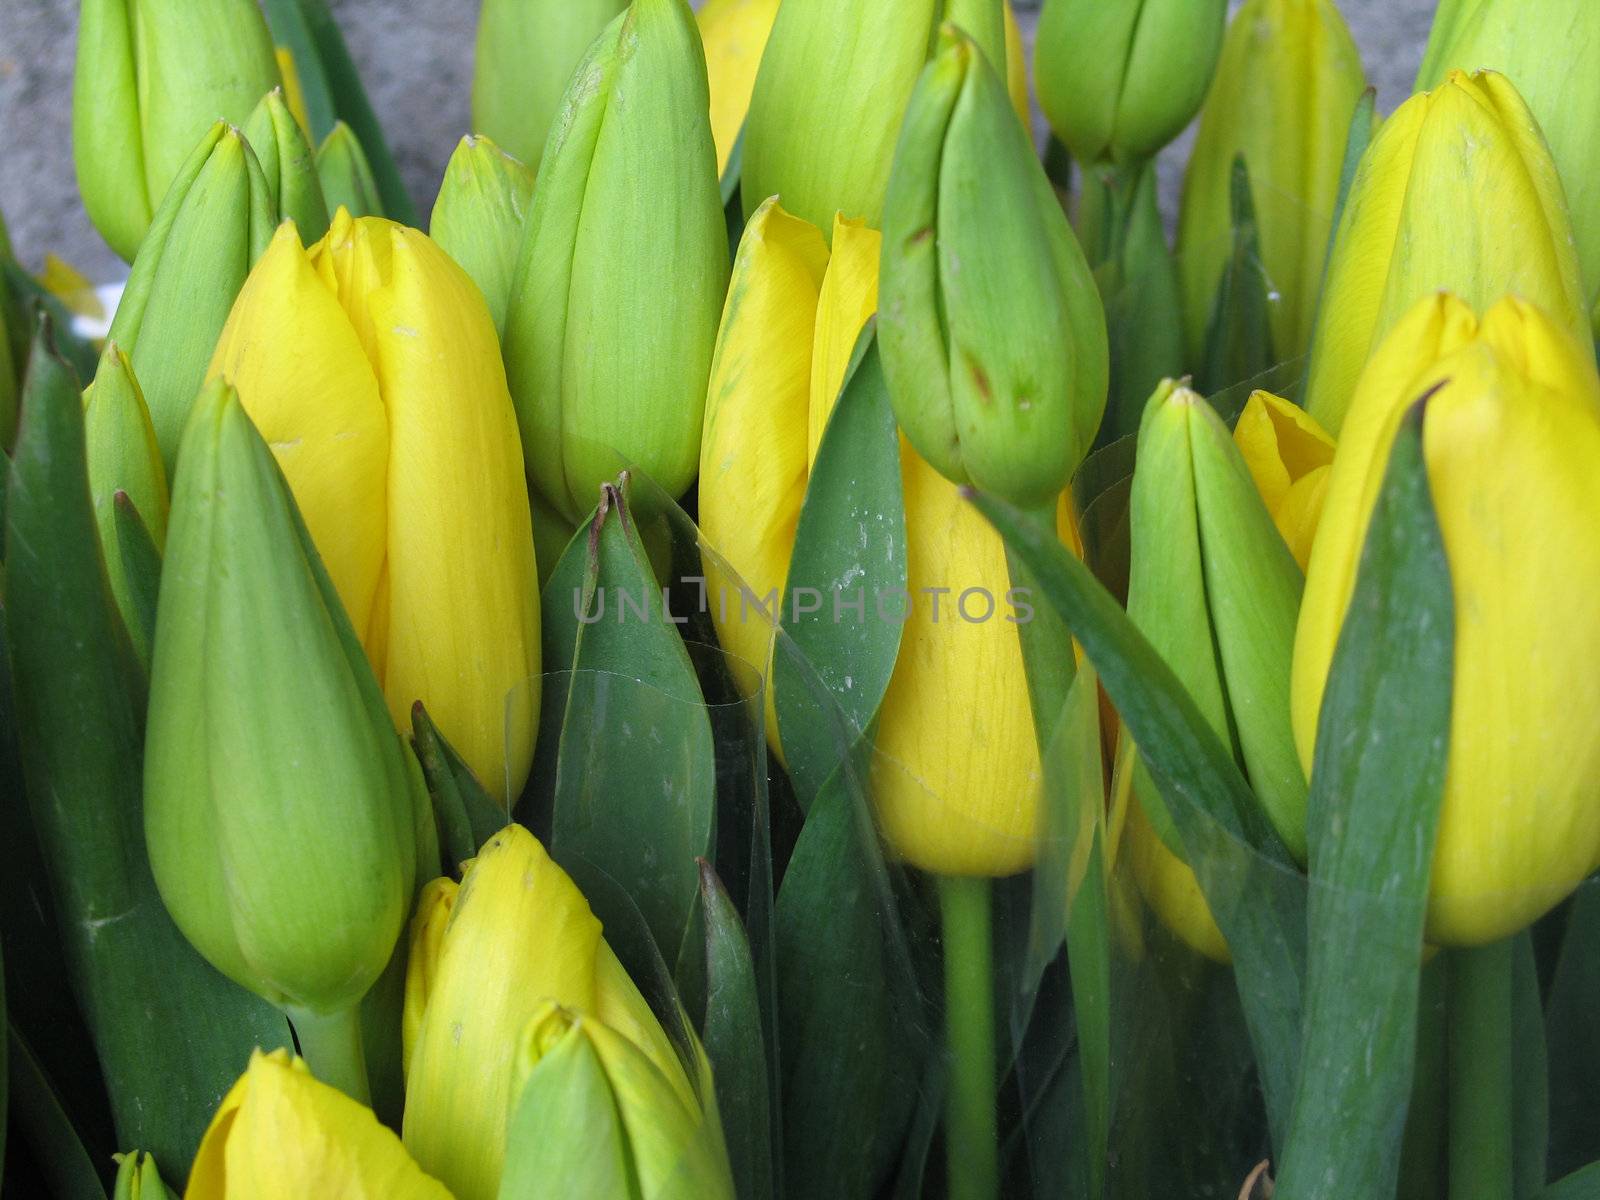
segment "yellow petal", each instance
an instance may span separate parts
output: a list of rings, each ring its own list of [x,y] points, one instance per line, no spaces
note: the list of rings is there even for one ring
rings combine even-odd
[[[243,286],[216,347],[207,378],[224,377],[236,387],[244,407],[281,465],[309,530],[357,633],[365,636],[384,560],[387,519],[388,425],[375,374],[336,296],[324,285],[301,246],[295,226],[285,222]]]
[[[427,883],[419,894],[410,924],[402,1021],[402,1056],[403,1072],[409,1072],[412,1054],[437,974],[444,934],[460,887],[449,877],[440,877]]]
[[[848,219],[839,213],[834,219],[832,249],[817,305],[816,324],[812,357],[807,442],[807,469],[813,464],[826,425],[841,390],[862,328],[877,309],[879,266],[882,234],[859,220]]]
[[[1321,508],[1327,474],[1334,455],[1334,443],[1309,414],[1296,405],[1262,390],[1252,394],[1233,431],[1246,466],[1276,525],[1304,570]]]
[[[1165,926],[1192,949],[1219,963],[1228,963],[1232,959],[1227,944],[1211,913],[1193,869],[1166,847],[1135,798],[1128,808],[1125,848],[1133,875],[1146,902]]]
[[[1307,568],[1325,504],[1332,466],[1323,466],[1312,471],[1291,485],[1278,509],[1273,512],[1273,520],[1303,573]]]
[[[1017,113],[1025,128],[1031,128],[1031,114],[1026,49],[1018,23],[1010,0],[1004,0],[1003,9],[1006,57],[1006,78],[1008,94]]]
[[[311,132],[310,121],[294,54],[289,47],[281,45],[274,48],[283,87],[286,106],[311,144],[315,144]]]
[[[304,1062],[279,1049],[268,1055],[256,1050],[244,1075],[225,1097],[203,1139],[185,1194],[187,1200],[305,1200],[309,1197],[338,1197],[342,1200],[452,1200],[444,1185],[424,1174],[391,1131],[380,1124],[369,1109],[312,1077]]]
[[[779,0],[709,0],[696,14],[705,51],[710,100],[711,126],[717,153],[718,176],[725,172],[731,151],[743,126],[760,62],[778,10]]]

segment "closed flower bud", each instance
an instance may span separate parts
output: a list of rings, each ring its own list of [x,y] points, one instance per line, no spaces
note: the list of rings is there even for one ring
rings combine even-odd
[[[1105,320],[1093,278],[1026,134],[1010,108],[1003,85],[970,38],[948,26],[907,110],[885,208],[880,333],[884,367],[897,418],[912,446],[950,481],[968,483],[1022,505],[1053,503],[1092,444],[1104,410],[1108,372]]]
[[[1423,454],[1454,590],[1455,638],[1449,756],[1433,866],[1427,928],[1430,939],[1445,945],[1480,945],[1504,939],[1529,924],[1569,893],[1600,860],[1600,808],[1594,803],[1594,781],[1600,773],[1600,630],[1592,601],[1600,580],[1600,474],[1600,389],[1590,351],[1559,322],[1521,299],[1507,298],[1479,319],[1465,301],[1443,293],[1425,298],[1396,326],[1367,366],[1356,389],[1334,459],[1321,527],[1311,558],[1295,647],[1292,700],[1294,728],[1303,765],[1311,767],[1328,669],[1352,594],[1366,530],[1400,419],[1424,395]]]
[[[243,127],[243,133],[256,155],[281,218],[295,222],[303,238],[309,242],[319,240],[328,230],[329,214],[316,168],[315,156],[302,126],[286,102],[283,89],[277,88],[263,97]]]
[[[1307,393],[1307,409],[1337,439],[1364,364],[1395,323],[1431,292],[1449,289],[1480,312],[1510,293],[1538,305],[1576,338],[1589,338],[1590,326],[1572,228],[1558,175],[1537,122],[1509,79],[1492,71],[1469,75],[1453,71],[1439,88],[1406,101],[1379,129],[1358,166],[1336,234],[1316,323]]]
[[[429,234],[480,288],[498,333],[503,330],[514,270],[534,186],[534,173],[483,135],[464,136],[450,160],[431,216]]]
[[[627,0],[483,0],[479,16],[471,100],[473,128],[493,139],[516,158],[538,171],[548,132],[556,120],[568,81],[597,36],[627,5]]]
[[[436,951],[415,957],[408,966],[406,1027],[416,1031],[410,1048],[404,1128],[404,1142],[423,1167],[444,1180],[458,1200],[494,1200],[505,1159],[519,1036],[545,1000],[594,1016],[638,1044],[661,1071],[681,1070],[675,1053],[645,1001],[603,939],[600,923],[575,885],[524,827],[512,824],[490,839],[467,866]]]
[[[1226,0],[1048,0],[1040,17],[1034,63],[1040,103],[1053,129],[1078,162],[1088,166],[1105,160],[1131,164],[1151,157],[1181,132],[1199,109],[1216,65],[1227,9]]]
[[[272,39],[255,0],[84,0],[80,6],[73,102],[73,149],[80,192],[92,221],[119,256],[132,261],[172,182],[181,174],[197,141],[217,119],[242,124],[264,94],[280,84]]]
[[[309,1200],[312,1196],[350,1200],[453,1200],[449,1191],[417,1166],[393,1132],[381,1125],[369,1109],[314,1078],[303,1061],[280,1049],[267,1055],[257,1050],[244,1074],[223,1100],[206,1133],[193,1166],[185,1200]]]
[[[684,0],[635,0],[595,43],[573,79],[542,163],[505,324],[505,359],[531,478],[547,500],[573,522],[593,508],[601,485],[627,466],[641,469],[672,496],[683,492],[695,475],[706,383],[728,268],[727,240],[710,125],[704,61],[692,13]]]
[[[315,163],[328,211],[335,214],[342,207],[353,217],[384,216],[384,209],[380,192],[367,156],[358,138],[350,127],[342,121],[337,121],[316,151]]]
[[[1446,81],[1450,70],[1491,69],[1505,74],[1520,92],[1544,134],[1562,182],[1573,223],[1587,299],[1592,311],[1600,294],[1600,89],[1573,85],[1573,81],[1600,78],[1600,7],[1587,0],[1544,0],[1532,5],[1519,0],[1440,0],[1417,85],[1419,89],[1433,88]]]
[[[640,1200],[732,1200],[734,1189],[706,1061],[700,1051],[700,1094],[676,1063],[664,1071],[641,1047],[595,1018],[545,1000],[519,1038],[511,1115],[511,1142],[499,1200],[541,1200],[547,1196],[636,1197]]]
[[[230,388],[216,383],[202,392],[188,426],[174,491],[152,669],[145,765],[145,823],[151,866],[162,897],[180,929],[220,971],[281,1007],[331,1015],[356,1004],[385,968],[403,925],[412,890],[416,851],[412,805],[398,736],[385,717],[382,698],[269,450]]]
[[[255,153],[238,129],[219,122],[213,125],[178,172],[141,245],[108,335],[127,352],[143,390],[162,455],[170,475],[190,406],[204,380],[211,353],[245,278],[272,238],[277,222],[277,208]]]
[[[145,1153],[136,1151],[131,1153],[116,1156],[118,1166],[112,1200],[173,1200],[173,1194],[166,1186],[152,1157]]]
[[[1303,572],[1306,568],[1322,512],[1335,449],[1334,442],[1307,412],[1292,403],[1264,391],[1253,392],[1235,426],[1234,437],[1244,461],[1274,523]]]
[[[1184,300],[1185,329],[1191,361],[1200,362],[1232,243],[1231,181],[1235,163],[1242,156],[1247,170],[1263,269],[1273,288],[1268,300],[1274,357],[1284,361],[1302,356],[1309,347],[1351,126],[1365,83],[1359,51],[1333,0],[1248,0],[1228,27],[1215,77],[1201,114],[1200,128],[1186,174],[1179,218],[1177,259]]]
[[[304,250],[292,225],[283,226],[242,291],[215,350],[211,373],[229,380],[277,456],[323,561],[377,674],[397,726],[408,728],[413,703],[423,701],[442,731],[497,800],[518,795],[530,769],[536,712],[507,700],[539,672],[539,611],[530,517],[521,454],[492,322],[476,287],[437,245],[421,233],[376,217],[354,220],[340,212],[323,242]]]

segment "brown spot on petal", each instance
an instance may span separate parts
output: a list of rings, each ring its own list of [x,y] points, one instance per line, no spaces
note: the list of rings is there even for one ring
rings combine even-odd
[[[967,357],[966,364],[970,375],[982,401],[986,404],[993,404],[993,389],[987,373],[979,362],[971,357]]]

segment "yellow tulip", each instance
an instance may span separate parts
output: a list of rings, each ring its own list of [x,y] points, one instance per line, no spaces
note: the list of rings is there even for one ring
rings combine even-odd
[[[520,443],[493,324],[478,289],[435,243],[421,233],[378,218],[353,219],[341,210],[324,241],[304,251],[292,224],[284,224],[243,287],[216,348],[210,374],[230,379],[284,471],[310,532],[385,691],[391,714],[406,729],[414,702],[423,700],[440,728],[494,796],[503,802],[518,795],[529,771],[537,712],[507,699],[540,671],[537,577]]]
[[[1276,526],[1303,572],[1306,568],[1323,509],[1335,448],[1333,441],[1310,414],[1290,402],[1263,390],[1252,393],[1234,429],[1234,440]]]
[[[1360,378],[1334,458],[1321,529],[1312,553],[1295,647],[1291,709],[1302,764],[1310,769],[1328,668],[1352,593],[1365,534],[1399,422],[1417,400],[1430,393],[1422,435],[1427,474],[1450,568],[1455,612],[1453,699],[1448,766],[1434,860],[1428,919],[1429,938],[1443,944],[1476,945],[1503,939],[1530,923],[1569,893],[1600,859],[1600,722],[1600,627],[1593,600],[1600,581],[1600,391],[1589,347],[1568,333],[1565,324],[1520,299],[1506,298],[1480,320],[1464,300],[1439,294],[1417,304],[1383,343]]]
[[[1210,910],[1193,869],[1168,848],[1150,822],[1138,800],[1132,798],[1128,805],[1123,845],[1130,870],[1145,901],[1163,924],[1191,949],[1216,962],[1227,963],[1232,960],[1229,948]]]
[[[435,951],[415,956],[408,965],[404,1027],[415,1032],[409,1040],[404,1141],[419,1163],[445,1181],[459,1200],[494,1200],[505,1158],[519,1035],[545,1000],[591,1015],[637,1045],[664,1074],[682,1076],[682,1066],[653,1013],[602,936],[601,926],[576,886],[525,828],[512,824],[489,840],[467,867]],[[450,889],[437,890],[432,906],[437,906]],[[419,913],[425,927],[434,917]]]
[[[1328,432],[1337,438],[1366,361],[1396,322],[1432,291],[1451,290],[1480,312],[1507,294],[1519,295],[1543,308],[1577,339],[1588,338],[1590,327],[1575,243],[1559,177],[1536,121],[1509,79],[1494,72],[1451,73],[1442,85],[1403,104],[1375,135],[1356,172],[1335,239],[1313,340],[1306,406]]]
[[[314,1078],[303,1061],[280,1049],[269,1054],[255,1052],[244,1074],[224,1098],[204,1136],[190,1174],[185,1200],[307,1200],[312,1197],[346,1200],[452,1200],[450,1191],[419,1168],[393,1133],[380,1124],[369,1109]]]

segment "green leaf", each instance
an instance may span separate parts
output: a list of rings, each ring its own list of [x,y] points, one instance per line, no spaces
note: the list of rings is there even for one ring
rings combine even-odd
[[[1447,955],[1436,955],[1423,968],[1419,989],[1417,1046],[1412,1088],[1407,1110],[1397,1195],[1403,1200],[1444,1196],[1446,1183],[1446,1142],[1448,1063]]]
[[[1571,903],[1546,1005],[1549,1056],[1551,1135],[1549,1163],[1552,1174],[1560,1177],[1600,1158],[1600,1123],[1594,1112],[1594,1081],[1600,1077],[1600,1021],[1596,1014],[1596,997],[1600,997],[1600,887],[1591,881],[1580,888]]]
[[[1233,244],[1215,298],[1205,341],[1205,359],[1198,376],[1203,394],[1212,394],[1264,374],[1277,362],[1272,343],[1270,317],[1272,286],[1261,257],[1260,236],[1245,162],[1242,155],[1234,163],[1231,182]]]
[[[1550,1107],[1549,1072],[1543,1008],[1532,936],[1527,930],[1514,937],[1511,1024],[1514,1199],[1535,1200],[1545,1188],[1550,1138]]]
[[[121,615],[139,662],[148,677],[151,649],[153,645],[162,560],[161,555],[140,515],[127,493],[119,490],[113,496],[116,537],[124,571],[129,609]]]
[[[251,1048],[290,1045],[284,1017],[210,968],[182,937],[161,903],[145,855],[142,813],[142,737],[129,668],[117,649],[125,635],[113,609],[95,528],[86,473],[82,405],[76,378],[55,355],[44,330],[32,354],[16,456],[12,463],[7,516],[7,613],[18,728],[30,809],[50,879],[73,988],[89,1026],[109,1090],[120,1144],[144,1146],[174,1175],[186,1169],[215,1107],[247,1063]]]
[[[1393,1195],[1402,1141],[1398,1121],[1375,1119],[1375,1115],[1402,1113],[1412,1088],[1420,971],[1429,882],[1448,751],[1454,651],[1453,593],[1444,547],[1428,487],[1421,442],[1423,404],[1417,404],[1399,429],[1363,550],[1356,586],[1336,649],[1320,716],[1307,825],[1311,881],[1304,1043],[1290,1135],[1283,1152],[1277,1192],[1285,1199]]]
[[[82,380],[93,380],[100,358],[92,344],[72,331],[73,316],[63,303],[14,261],[0,262],[0,278],[15,301],[19,319],[17,323],[18,337],[25,349],[41,315],[49,318],[52,327],[55,350]],[[24,367],[30,355],[25,353],[14,355],[17,366]]]
[[[8,1074],[12,1119],[25,1140],[33,1147],[37,1163],[47,1180],[54,1200],[105,1200],[106,1193],[95,1166],[37,1060],[14,1026],[8,1026]]]
[[[1540,1193],[1539,1200],[1600,1200],[1600,1162],[1595,1162],[1566,1176]]]
[[[899,440],[876,344],[869,326],[857,348],[858,359],[825,430],[809,480],[779,614],[782,631],[774,655],[771,680],[787,769],[802,805],[807,807],[874,719],[893,673],[903,628],[892,608],[887,620],[878,612],[880,598],[907,594],[905,514],[899,463]],[[860,599],[864,609],[844,608]]]
[[[418,701],[412,709],[413,743],[427,784],[445,865],[451,868],[473,856],[491,836],[509,823],[508,814],[489,795],[468,766],[438,730],[422,703]]]
[[[769,1065],[753,960],[742,923],[732,901],[713,868],[702,860],[700,867],[702,909],[705,916],[706,1002],[702,1038],[717,1084],[717,1096],[738,1200],[762,1200],[775,1195],[773,1137],[782,1124],[769,1105]]]

